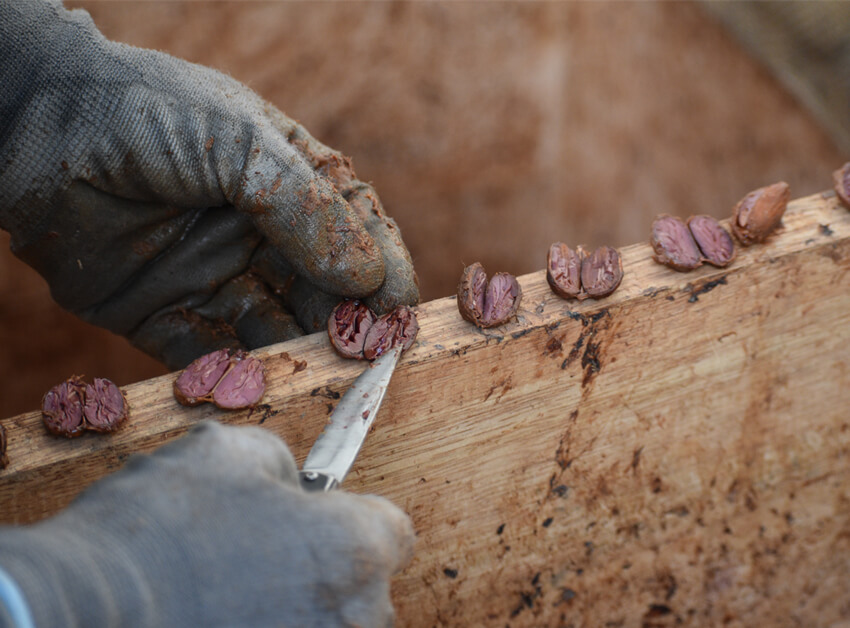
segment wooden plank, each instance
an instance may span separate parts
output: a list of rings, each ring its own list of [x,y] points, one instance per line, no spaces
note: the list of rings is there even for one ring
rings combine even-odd
[[[400,626],[508,626],[825,625],[850,617],[846,593],[850,562],[850,215],[830,193],[797,200],[790,205],[783,229],[766,244],[742,250],[732,267],[680,274],[654,263],[646,243],[622,249],[626,275],[618,292],[599,302],[568,303],[550,293],[542,272],[521,277],[525,298],[517,321],[495,330],[478,331],[459,317],[453,297],[432,301],[419,307],[420,341],[403,358],[374,429],[345,488],[385,495],[411,514],[419,536],[414,561],[393,583]],[[133,422],[116,435],[64,441],[46,436],[36,412],[8,419],[10,468],[0,473],[0,520],[7,522],[33,521],[56,511],[84,486],[119,466],[131,452],[150,450],[204,418],[265,426],[285,438],[301,461],[339,397],[364,365],[337,358],[321,333],[255,352],[265,359],[271,383],[264,407],[227,414],[208,406],[184,409],[172,399],[170,375],[126,387]]]

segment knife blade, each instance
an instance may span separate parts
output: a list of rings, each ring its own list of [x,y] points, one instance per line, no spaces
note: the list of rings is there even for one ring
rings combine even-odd
[[[399,346],[377,358],[354,382],[342,398],[332,414],[329,421],[309,452],[300,474],[300,483],[305,490],[313,492],[330,490],[341,484],[354,462],[366,438],[385,395],[389,383],[402,351]]]

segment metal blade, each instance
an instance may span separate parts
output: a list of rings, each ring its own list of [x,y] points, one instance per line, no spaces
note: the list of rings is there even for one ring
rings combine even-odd
[[[342,482],[353,464],[363,444],[385,395],[390,380],[401,353],[401,347],[396,347],[391,351],[377,358],[355,381],[344,395],[332,414],[329,422],[314,444],[308,455],[301,472],[302,486],[308,490],[328,490]]]

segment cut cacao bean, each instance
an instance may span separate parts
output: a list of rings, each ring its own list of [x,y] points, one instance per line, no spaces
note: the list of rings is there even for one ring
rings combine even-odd
[[[651,243],[654,253],[653,258],[659,263],[666,265],[679,271],[687,271],[692,270],[700,266],[702,262],[702,256],[699,248],[688,226],[678,217],[666,215],[659,215],[652,224]]]
[[[7,467],[9,463],[9,460],[7,454],[7,435],[5,427],[0,423],[0,469],[3,469]]]
[[[373,311],[364,304],[356,300],[346,300],[339,304],[333,311],[328,320],[328,333],[332,346],[342,357],[360,359],[364,359],[364,345],[367,334],[378,318]]]
[[[212,402],[222,409],[237,409],[255,406],[263,397],[265,390],[265,368],[260,360],[242,351],[237,351],[231,355],[230,349],[222,349],[200,357],[191,363],[176,379],[173,386],[176,399],[182,404],[192,406],[205,402]]]
[[[580,246],[578,251],[574,251],[561,241],[550,246],[547,258],[547,280],[550,286],[555,293],[565,299],[578,298],[581,292],[581,278],[582,256],[583,251]]]
[[[781,224],[782,218],[790,198],[790,189],[787,183],[779,182],[750,192],[738,202],[733,211],[732,230],[736,238],[745,246],[762,242]]]
[[[559,242],[550,246],[547,262],[547,279],[553,291],[564,299],[575,298],[582,300],[589,298],[602,298],[614,292],[621,282],[623,275],[622,261],[618,251],[613,248],[605,246],[599,248],[589,255],[580,245],[575,252],[565,244]]]
[[[483,314],[487,283],[487,277],[486,272],[480,263],[474,263],[464,269],[458,289],[457,299],[459,310],[463,318],[479,326]]]
[[[717,220],[710,216],[704,215],[690,217],[687,223],[693,237],[701,252],[703,261],[718,267],[725,267],[734,260],[736,253],[733,239]]]
[[[402,345],[402,351],[406,351],[413,343],[419,330],[419,326],[415,314],[411,308],[406,306],[400,306],[387,314],[378,318],[368,331],[364,342],[363,355],[368,360],[373,360],[397,345]]]
[[[833,173],[834,189],[840,201],[850,210],[850,161]]]
[[[348,300],[343,302],[335,308],[328,321],[328,333],[333,347],[342,357],[372,360],[401,343],[402,351],[406,351],[413,343],[420,327],[413,309],[407,306],[399,306],[390,312],[380,317],[376,316],[373,311],[360,302]]]
[[[623,277],[623,269],[621,257],[616,249],[606,246],[598,247],[590,256],[583,256],[581,264],[581,289],[590,298],[601,298],[609,295],[614,292],[619,285]]]
[[[125,397],[119,387],[109,380],[102,378],[95,378],[92,384],[85,386],[84,416],[86,429],[98,432],[113,432],[128,418],[128,405]]]
[[[190,364],[186,368],[175,381],[173,387],[175,396],[182,405],[194,406],[210,400],[213,390],[230,366],[230,349],[221,349],[199,357]]]
[[[503,324],[516,315],[522,298],[522,291],[515,277],[507,273],[496,273],[488,282],[484,268],[477,262],[464,269],[458,288],[457,299],[459,311],[463,318],[482,328],[489,328]]]
[[[129,407],[123,393],[117,385],[105,378],[95,378],[93,384],[86,384],[80,377],[74,376],[54,387],[44,396],[42,403],[42,413],[45,426],[53,434],[70,438],[79,436],[86,430],[101,432],[113,432],[128,418]]]
[[[86,385],[79,377],[75,376],[55,386],[43,396],[42,405],[43,422],[48,431],[55,435],[71,438],[82,435],[85,429],[85,419],[84,410]]]
[[[237,352],[231,359],[231,366],[214,388],[212,401],[221,409],[237,409],[255,406],[263,397],[265,390],[265,369],[261,361],[243,352]]]

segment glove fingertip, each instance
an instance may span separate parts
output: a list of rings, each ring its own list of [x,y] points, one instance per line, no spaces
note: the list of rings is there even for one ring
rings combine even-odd
[[[403,511],[387,499],[376,495],[367,495],[359,497],[369,505],[370,510],[375,520],[375,529],[381,529],[379,536],[383,541],[385,550],[389,550],[391,573],[397,573],[406,567],[410,562],[413,556],[416,536],[411,518]]]

